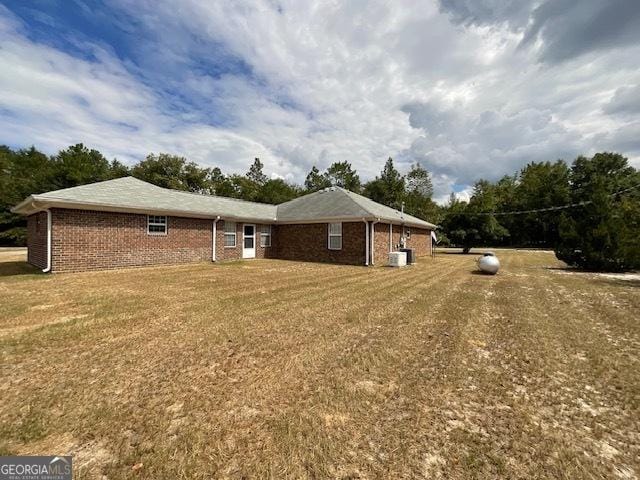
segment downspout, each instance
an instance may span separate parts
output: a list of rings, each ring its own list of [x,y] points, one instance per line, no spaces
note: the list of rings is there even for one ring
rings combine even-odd
[[[365,266],[369,266],[369,225],[367,220],[363,218],[363,222],[365,223]]]
[[[220,216],[218,216],[214,219],[212,229],[212,261],[216,263],[216,247],[217,227],[217,223],[220,219]]]
[[[379,222],[380,220],[379,218],[377,219],[371,223],[371,265],[374,265],[375,245],[375,224]]]
[[[389,230],[389,252],[390,254],[393,250],[393,244],[392,235],[393,225],[394,224],[390,223]]]
[[[46,210],[47,216],[47,260],[46,267],[41,271],[44,273],[48,273],[51,271],[52,263],[52,257],[51,253],[52,247],[52,217],[50,209]]]

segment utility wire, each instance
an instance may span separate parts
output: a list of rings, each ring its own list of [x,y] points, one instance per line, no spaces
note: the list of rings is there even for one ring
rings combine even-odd
[[[578,207],[587,205],[593,203],[593,200],[588,200],[560,206],[549,207],[536,209],[504,212],[446,212],[445,215],[465,215],[488,216],[495,216],[518,215],[542,212],[555,211]],[[609,197],[613,197],[630,191],[640,187],[640,184],[606,195]]]

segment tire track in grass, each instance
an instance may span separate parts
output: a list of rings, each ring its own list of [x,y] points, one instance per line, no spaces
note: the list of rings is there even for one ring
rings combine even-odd
[[[166,370],[161,367],[167,367],[161,362],[159,362],[152,366],[155,368],[159,368],[165,374],[167,373]],[[127,363],[129,366],[131,363],[131,358],[129,358]],[[119,376],[117,372],[110,372],[115,375],[117,377]],[[144,389],[144,385],[142,386],[137,386],[138,389]],[[85,400],[89,402],[90,398],[83,399],[83,403]],[[396,277],[398,282],[400,279],[401,281],[400,277]],[[126,401],[133,401],[133,398],[130,399]],[[129,339],[132,335],[128,335]],[[131,356],[131,353],[129,353],[129,357]],[[150,384],[149,387],[153,388]],[[60,366],[61,365],[56,366],[59,368]],[[141,351],[144,352],[144,350]]]
[[[486,385],[499,385],[507,388],[496,388],[494,393],[483,391],[478,403],[482,404],[484,400],[512,398],[507,415],[501,415],[498,425],[504,432],[503,438],[510,438],[509,464],[518,476],[533,478],[590,478],[598,475],[612,475],[611,466],[605,467],[585,454],[591,448],[591,440],[585,437],[581,421],[576,426],[574,408],[578,390],[583,387],[582,380],[585,373],[569,352],[579,344],[585,326],[567,319],[566,301],[553,295],[546,295],[545,307],[541,309],[540,295],[549,285],[548,279],[541,277],[523,279],[519,277],[500,277],[499,287],[493,307],[496,319],[492,352],[501,352],[503,360],[494,374],[496,383],[481,382]],[[514,317],[513,312],[520,312]]]
[[[111,302],[110,294],[113,292],[119,299],[124,295],[137,295],[148,298],[148,284],[159,283],[159,287],[154,290],[152,294],[173,298],[177,289],[183,296],[194,284],[200,288],[192,296],[202,293],[202,283],[212,279],[215,283],[215,294],[225,296],[226,293],[237,291],[239,285],[226,281],[225,269],[214,266],[207,266],[206,270],[199,265],[173,266],[128,270],[92,272],[56,275],[56,283],[36,281],[28,283],[12,290],[14,295],[7,304],[23,303],[26,299],[33,304],[32,308],[49,303],[59,304],[61,296],[65,301],[61,304],[69,303],[69,295],[61,295],[61,291],[78,291],[82,292],[80,297],[72,300],[77,308],[85,307],[91,311],[82,314],[95,316],[105,304]],[[246,274],[242,281],[248,286],[245,291],[264,289],[263,279]],[[351,269],[341,272],[336,269],[332,275],[337,278],[359,275]],[[300,277],[299,272],[294,272],[279,279],[287,281]],[[185,273],[190,273],[196,280],[184,280]],[[38,285],[37,291],[32,290],[31,285]],[[334,266],[318,265],[320,269]],[[111,284],[105,282],[109,280],[118,281]],[[51,290],[42,287],[51,284]],[[55,298],[50,300],[47,296],[52,294]],[[19,322],[17,318],[13,318],[13,322]],[[193,272],[184,272],[189,269]],[[127,283],[130,287],[126,288]]]
[[[573,441],[580,441],[592,471],[601,471],[606,475],[624,477],[624,471],[640,468],[640,443],[636,432],[640,431],[640,403],[638,392],[640,373],[638,369],[629,366],[638,364],[639,351],[633,330],[614,333],[608,328],[609,322],[618,312],[605,309],[604,315],[600,306],[582,302],[576,302],[572,297],[576,290],[571,279],[550,275],[551,282],[547,284],[547,295],[554,300],[550,314],[554,318],[562,320],[554,323],[554,332],[560,345],[560,351],[565,353],[568,371],[563,378],[565,394],[561,399],[567,404],[559,423],[573,436]],[[627,323],[631,329],[634,323]],[[631,339],[624,333],[631,333]]]
[[[488,355],[494,357],[494,363],[482,362],[474,375],[482,386],[469,404],[474,415],[479,415],[494,402],[500,407],[482,427],[490,433],[486,439],[487,451],[503,452],[505,460],[503,467],[508,470],[507,476],[521,478],[569,478],[577,476],[583,477],[588,471],[583,463],[573,461],[577,452],[571,443],[571,439],[561,434],[540,419],[539,415],[542,410],[553,407],[555,401],[554,397],[549,398],[549,389],[553,382],[549,370],[550,366],[562,369],[561,342],[548,330],[547,317],[552,302],[545,302],[543,311],[539,300],[540,285],[531,286],[532,278],[515,276],[497,277],[496,292],[488,306],[487,315],[483,320]],[[555,460],[553,454],[567,455],[570,462]],[[520,272],[527,268],[523,261]],[[504,443],[503,438],[508,438],[510,442]],[[473,408],[474,403],[481,407]]]
[[[328,363],[326,359],[330,359],[334,356],[332,352],[343,350],[343,344],[351,342],[353,337],[356,336],[356,332],[341,330],[341,335],[337,343],[333,342],[329,344],[323,343],[322,340],[314,337],[314,343],[310,346],[323,354],[322,356],[315,353],[308,353],[314,359],[312,365],[305,365],[304,379],[299,379],[294,375],[289,375],[283,378],[280,382],[276,382],[275,388],[271,391],[266,392],[269,395],[264,399],[265,392],[261,392],[250,404],[255,405],[259,408],[263,404],[270,404],[277,401],[278,398],[286,398],[285,403],[279,402],[289,411],[293,402],[295,412],[295,405],[306,404],[308,401],[308,396],[313,390],[308,388],[309,379],[314,378],[331,378],[331,374],[322,370],[322,365]],[[294,413],[289,412],[285,416],[287,422],[296,418],[304,423],[307,419],[301,419]],[[272,424],[272,429],[279,429],[277,420],[276,424]],[[246,392],[238,396],[247,398]],[[320,369],[320,373],[312,371]],[[268,371],[274,371],[270,367]]]
[[[314,442],[323,437],[325,455],[323,468],[334,475],[342,469],[362,471],[369,466],[360,462],[368,455],[366,444],[371,438],[379,439],[380,435],[370,431],[368,424],[375,425],[374,429],[380,429],[380,421],[387,427],[384,403],[388,401],[385,396],[394,392],[383,392],[390,385],[392,390],[402,389],[402,381],[397,379],[402,369],[396,367],[403,364],[403,358],[407,352],[399,355],[394,351],[377,352],[381,347],[379,343],[363,342],[361,335],[351,335],[345,343],[348,350],[333,349],[318,368],[317,377],[322,378],[334,378],[333,382],[313,394],[312,404],[321,406],[315,416],[306,418],[308,430],[314,433],[308,437]],[[416,303],[416,308],[398,310],[394,305],[389,309],[390,313],[387,323],[377,315],[376,320],[381,323],[381,329],[374,329],[370,334],[374,339],[383,338],[386,344],[386,351],[391,346],[404,343],[408,337],[415,340],[415,333],[412,329],[413,325],[401,322],[403,313],[414,315],[416,310],[422,311],[423,307]],[[348,431],[347,435],[357,434],[358,441],[346,437],[341,444],[334,435],[326,436],[327,422],[333,423],[331,418],[338,418],[337,424],[329,425],[332,429],[349,428],[340,424],[342,418],[350,418],[346,422],[359,422],[359,432]],[[442,285],[442,295],[436,292],[441,301],[455,292],[450,285],[438,284],[437,280],[448,276],[449,272],[443,272],[428,285],[423,286],[423,290],[434,285]],[[346,453],[365,449],[353,458],[345,458]],[[373,383],[357,383],[364,378],[373,378]],[[401,297],[397,303],[406,305],[407,299]],[[379,448],[377,453],[385,454],[385,448]],[[332,362],[335,352],[341,354]],[[431,326],[431,319],[423,324]],[[356,467],[349,467],[350,463],[356,463]],[[374,407],[381,400],[383,405]],[[354,406],[353,401],[358,402],[359,407]],[[371,406],[365,402],[374,402]],[[375,452],[369,452],[375,458]],[[392,372],[387,371],[391,365]],[[351,389],[356,384],[356,390]],[[363,421],[363,414],[367,420]],[[328,416],[323,419],[323,414]]]

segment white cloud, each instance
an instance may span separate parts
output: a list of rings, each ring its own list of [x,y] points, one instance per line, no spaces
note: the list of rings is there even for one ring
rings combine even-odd
[[[420,161],[433,171],[437,200],[445,201],[454,185],[468,185],[478,178],[510,174],[531,160],[556,160],[604,148],[621,150],[637,159],[640,147],[633,139],[638,127],[630,116],[620,114],[640,80],[640,72],[636,62],[640,49],[628,46],[602,55],[598,49],[552,65],[536,63],[536,49],[519,48],[534,2],[515,2],[514,7],[502,8],[500,2],[449,0],[444,14],[437,3],[414,0],[391,2],[276,2],[256,0],[232,2],[113,0],[112,6],[139,20],[140,40],[136,59],[121,60],[105,48],[89,44],[91,59],[75,57],[26,37],[26,26],[19,24],[6,9],[0,11],[0,66],[6,74],[0,76],[0,142],[23,146],[32,144],[51,152],[79,141],[126,161],[135,162],[150,152],[167,151],[231,172],[245,171],[254,157],[261,157],[269,176],[301,182],[314,163],[322,169],[334,161],[349,160],[365,179],[375,177],[390,154],[404,170],[414,161]],[[238,68],[214,75],[198,62],[219,60],[238,64]]]

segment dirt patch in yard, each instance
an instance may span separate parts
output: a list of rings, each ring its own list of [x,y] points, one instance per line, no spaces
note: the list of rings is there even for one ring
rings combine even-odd
[[[370,268],[259,260],[233,265],[204,264],[63,275],[11,275],[0,278],[0,345],[2,376],[0,387],[0,450],[4,453],[72,453],[79,478],[287,478],[449,478],[637,478],[640,458],[640,290],[630,282],[556,273],[562,266],[549,252],[499,251],[502,268],[497,276],[472,275],[476,256],[442,254],[406,269]]]
[[[552,269],[553,272],[559,274],[566,274],[571,275],[584,276],[593,278],[608,279],[619,280],[633,282],[640,282],[640,273],[635,272],[621,273],[611,273],[589,272],[584,272],[576,270],[568,269],[559,269],[555,268],[557,269]]]

